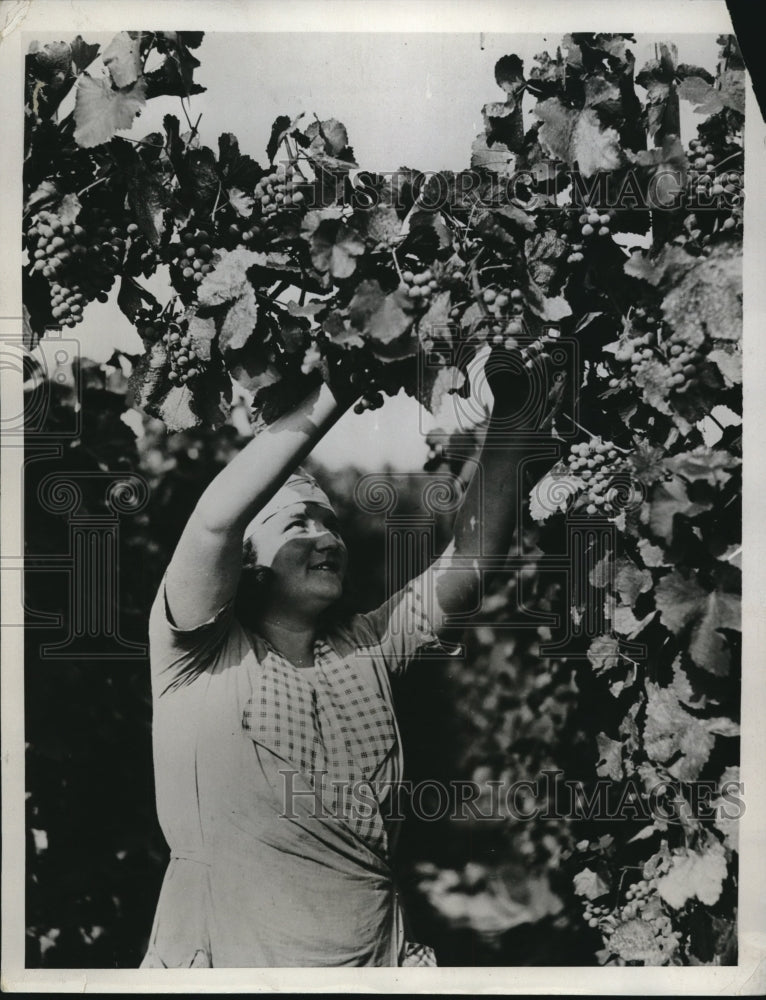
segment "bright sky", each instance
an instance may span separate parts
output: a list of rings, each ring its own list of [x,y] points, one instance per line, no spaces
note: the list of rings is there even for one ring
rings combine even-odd
[[[482,127],[481,105],[504,97],[494,80],[494,64],[504,54],[517,53],[528,67],[534,55],[546,48],[554,52],[560,36],[472,34],[207,34],[196,54],[201,64],[194,78],[209,89],[191,100],[190,118],[199,117],[202,142],[215,148],[219,134],[229,131],[238,136],[241,150],[263,163],[272,121],[281,113],[295,117],[301,112],[340,119],[346,126],[360,167],[383,172],[405,165],[424,170],[461,169],[469,165],[471,143]],[[443,426],[450,418],[444,411],[436,420],[403,394],[377,410],[360,416],[347,414],[315,450],[315,458],[334,468],[349,463],[365,468],[420,469],[425,456],[424,433],[437,422]],[[82,353],[98,361],[109,359],[115,347],[141,350],[136,332],[115,305],[116,289],[109,303],[89,305],[83,323],[72,331],[81,343]],[[673,35],[680,61],[714,69],[718,52],[714,35]],[[151,100],[129,134],[137,137],[162,128],[162,119],[169,111],[183,120],[179,98]],[[637,44],[632,47],[639,68],[652,57],[660,36],[636,34]],[[162,302],[168,299],[168,285],[164,274],[147,283]],[[108,44],[112,34],[93,33],[85,41]],[[692,118],[688,105],[681,105],[685,115]],[[41,43],[51,39],[36,34]]]

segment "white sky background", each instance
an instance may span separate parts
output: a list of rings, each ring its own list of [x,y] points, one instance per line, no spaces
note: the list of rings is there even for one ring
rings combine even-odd
[[[263,165],[272,123],[280,113],[295,118],[301,111],[324,118],[336,117],[346,125],[359,166],[380,173],[407,166],[424,171],[468,168],[472,141],[483,128],[481,106],[504,97],[494,80],[494,65],[501,56],[516,52],[529,70],[534,54],[546,49],[554,53],[561,35],[476,34],[357,34],[323,33],[247,34],[207,33],[195,54],[201,62],[194,79],[209,89],[191,99],[188,116],[195,122],[201,113],[200,141],[216,150],[220,133],[234,132],[242,149]],[[423,434],[431,427],[450,423],[448,410],[433,417],[402,393],[379,409],[362,415],[347,414],[315,449],[314,457],[332,468],[350,464],[370,470],[389,464],[398,470],[421,469],[426,452]],[[99,362],[109,359],[115,347],[141,351],[137,332],[116,306],[116,284],[108,304],[90,303],[83,322],[72,331],[85,355]],[[677,45],[679,62],[698,64],[713,72],[718,58],[715,35],[652,35],[636,33],[637,45],[631,45],[639,69],[654,56],[657,41],[671,40]],[[127,134],[137,138],[162,128],[164,114],[175,114],[187,129],[179,98],[153,98]],[[162,302],[170,292],[164,270],[146,283]],[[684,142],[693,135],[693,117],[689,104],[681,103]],[[108,44],[113,33],[83,33],[86,41]],[[29,41],[71,40],[67,35],[44,36],[38,32]],[[529,125],[533,121],[531,97],[524,105]],[[62,115],[70,108],[74,91],[62,106]],[[100,59],[90,71],[100,73]]]

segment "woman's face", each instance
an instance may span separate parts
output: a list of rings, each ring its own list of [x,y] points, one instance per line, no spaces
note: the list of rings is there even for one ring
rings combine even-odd
[[[336,515],[326,507],[312,502],[294,504],[276,513],[252,532],[251,539],[256,551],[258,565],[268,567],[272,572],[270,596],[274,603],[286,602],[310,614],[320,613],[340,598],[347,565],[347,549],[339,533]]]

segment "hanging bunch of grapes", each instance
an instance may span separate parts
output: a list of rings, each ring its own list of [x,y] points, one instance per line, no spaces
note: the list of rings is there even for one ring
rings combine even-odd
[[[657,890],[658,882],[670,869],[670,860],[664,859],[655,864],[651,875],[630,882],[622,892],[620,901],[615,907],[605,902],[585,900],[583,904],[583,919],[590,928],[600,931],[603,937],[606,954],[612,955],[623,962],[641,961],[651,965],[677,964],[677,954],[682,941],[682,934],[674,925],[673,919]]]
[[[668,328],[658,310],[638,306],[632,313],[630,325],[615,353],[615,361],[625,366],[621,375],[612,376],[608,382],[611,390],[628,390],[641,382],[643,376],[651,371],[654,381],[661,380],[668,394],[684,394],[697,384],[701,366],[704,362],[704,353],[701,348],[688,345],[681,334]]]
[[[304,193],[300,186],[306,183],[306,179],[293,163],[281,164],[260,180],[255,186],[255,195],[260,204],[263,218],[267,220],[281,212],[293,209],[299,209],[303,206],[305,199]]]
[[[631,485],[631,467],[623,451],[612,442],[594,436],[589,441],[572,444],[567,460],[569,468],[575,477],[584,483],[584,495],[581,503],[589,515],[614,516],[621,509]]]
[[[81,321],[85,304],[94,300],[105,302],[117,275],[122,271],[126,245],[126,220],[123,213],[107,210],[103,204],[97,202],[83,206],[79,213],[65,212],[62,216],[50,210],[42,210],[32,217],[24,235],[32,272],[38,272],[49,282],[51,299],[51,316],[61,325],[72,327]]]
[[[187,301],[195,295],[196,287],[213,268],[213,249],[211,245],[211,235],[209,229],[200,227],[192,217],[178,233],[178,239],[170,243],[166,249],[166,257],[170,265],[170,274],[173,285]]]
[[[684,220],[685,236],[702,245],[709,244],[716,236],[727,233],[741,232],[743,223],[743,194],[742,173],[743,151],[741,143],[733,137],[724,137],[708,130],[697,138],[691,140],[687,152],[690,165],[687,176],[687,203],[694,208]]]

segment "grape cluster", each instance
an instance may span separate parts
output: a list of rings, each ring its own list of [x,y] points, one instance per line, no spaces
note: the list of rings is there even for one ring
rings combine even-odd
[[[72,328],[83,318],[83,309],[88,300],[80,286],[75,284],[65,286],[54,281],[51,285],[51,315],[60,325]]]
[[[184,385],[193,380],[202,373],[204,366],[198,357],[191,344],[191,340],[182,323],[171,317],[166,324],[162,339],[167,348],[170,367],[168,378],[174,384]]]
[[[567,257],[567,263],[572,264],[576,264],[581,263],[584,259],[584,255],[583,250],[585,246],[581,243],[573,243],[570,247],[570,251]]]
[[[79,225],[66,223],[53,213],[43,210],[38,213],[26,234],[33,271],[40,271],[46,279],[55,279],[71,268],[77,259],[84,257],[87,252],[87,240],[84,228]]]
[[[596,905],[590,900],[585,900],[583,908],[583,918],[588,926],[595,929],[599,927],[603,918],[609,915],[611,911],[607,905]]]
[[[160,314],[160,309],[158,305],[150,307],[143,307],[138,310],[135,317],[135,325],[138,333],[145,342],[152,343],[156,342],[162,336],[166,329],[165,324]]]
[[[207,230],[199,228],[192,222],[179,232],[179,241],[171,244],[168,248],[173,269],[170,274],[175,280],[192,289],[203,280],[204,276],[213,269],[212,257],[213,251],[210,241],[210,235]]]
[[[704,208],[717,207],[724,211],[723,218],[716,219],[716,231],[724,232],[742,228],[743,181],[741,171],[723,168],[727,162],[741,153],[741,148],[731,147],[717,156],[712,146],[701,139],[691,140],[687,153],[690,163],[687,176],[692,203]],[[702,228],[696,218],[687,217],[686,227],[694,238],[699,238]],[[702,236],[702,243],[709,242],[713,234],[710,230]]]
[[[280,164],[276,169],[257,182],[255,189],[255,196],[260,201],[263,217],[268,218],[283,210],[300,207],[304,201],[304,194],[299,188],[299,184],[305,180],[295,166],[291,164]]]
[[[567,461],[571,472],[586,483],[585,491],[587,500],[586,513],[593,515],[599,513],[607,514],[611,511],[613,482],[616,475],[628,470],[627,462],[621,458],[618,450],[614,444],[595,437],[586,442],[576,443],[571,446]]]
[[[136,223],[132,222],[126,226],[126,233],[129,239],[125,261],[125,269],[128,274],[134,276],[142,275],[148,277],[154,273],[159,262],[155,249],[144,236]]]
[[[408,297],[423,307],[427,307],[434,292],[438,289],[439,285],[431,268],[426,267],[424,270],[416,272],[410,269],[404,270],[401,275]]]
[[[579,215],[578,220],[581,235],[584,240],[590,240],[596,237],[605,237],[611,235],[611,225],[615,215],[613,210],[601,212],[594,208],[589,208]]]
[[[524,295],[520,288],[514,287],[495,287],[491,286],[483,289],[482,298],[487,311],[494,319],[490,326],[492,345],[503,344],[508,350],[518,346],[516,338],[523,334]]]
[[[261,230],[257,223],[252,220],[239,217],[224,227],[221,236],[221,241],[227,249],[250,248],[257,242],[261,235]]]
[[[617,941],[622,937],[623,943],[627,934],[629,940],[633,932],[647,928],[652,932],[659,962],[667,961],[680,946],[682,934],[674,928],[672,919],[661,905],[656,889],[657,877],[662,875],[668,870],[670,863],[666,858],[658,864],[655,875],[648,879],[641,878],[626,889],[624,903],[613,908],[605,904],[598,904],[586,899],[583,904],[583,919],[588,926],[601,931],[607,948],[612,947],[619,954],[621,949]]]
[[[716,171],[716,156],[711,146],[701,139],[692,139],[689,144],[688,157],[690,164],[688,172],[688,179],[691,184],[697,184],[697,194],[705,194],[708,185]]]
[[[661,317],[639,306],[634,312],[634,328],[615,353],[616,362],[629,363],[629,376],[612,377],[609,382],[609,388],[624,388],[633,383],[650,364],[660,363],[663,367],[663,374],[668,392],[686,393],[697,383],[703,356],[702,352],[688,345],[679,333],[673,331],[667,336],[661,339],[662,324]]]
[[[50,211],[42,210],[34,217],[26,234],[33,272],[40,272],[50,285],[52,317],[63,326],[74,327],[82,318],[84,305],[94,299],[105,302],[116,275],[121,268],[125,252],[126,238],[123,218],[112,219],[99,205],[92,205],[81,212],[82,223],[65,221]]]

